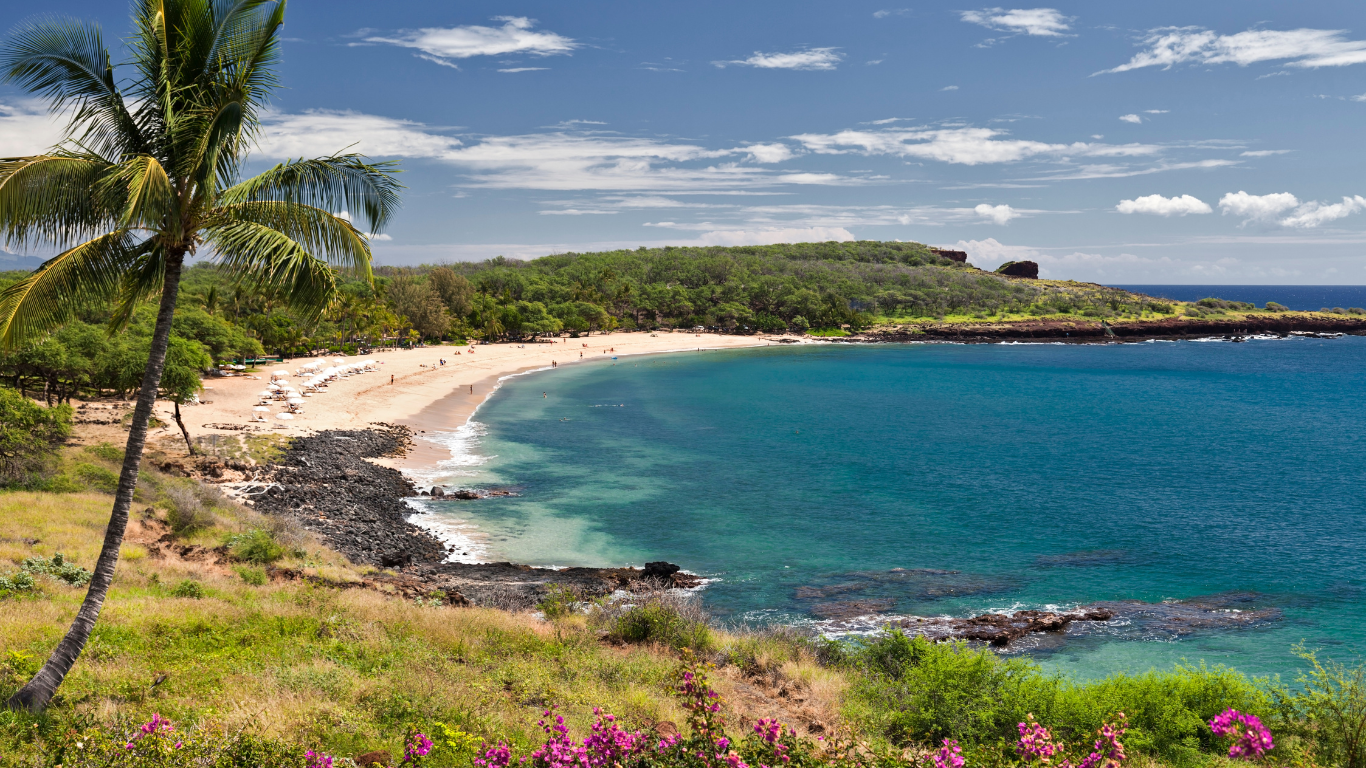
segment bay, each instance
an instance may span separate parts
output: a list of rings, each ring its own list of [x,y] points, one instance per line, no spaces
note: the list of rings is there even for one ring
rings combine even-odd
[[[1173,628],[1131,621],[1025,645],[1041,663],[1081,678],[1203,660],[1258,674],[1290,673],[1297,641],[1347,656],[1366,648],[1360,621],[1366,584],[1366,414],[1360,397],[1366,380],[1366,338],[1097,345],[828,345],[682,353],[566,367],[510,379],[476,414],[477,430],[460,432],[460,455],[441,471],[458,485],[514,487],[520,496],[471,502],[424,502],[439,514],[478,527],[478,558],[546,565],[616,565],[666,559],[713,580],[701,595],[722,622],[804,624],[832,630],[825,604],[868,600],[881,612],[854,628],[872,629],[891,616],[970,616],[984,611],[1071,606],[1104,600],[1203,601],[1216,616],[1266,615],[1248,626]]]

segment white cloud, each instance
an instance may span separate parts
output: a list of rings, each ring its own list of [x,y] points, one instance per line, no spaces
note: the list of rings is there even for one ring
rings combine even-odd
[[[986,128],[921,129],[870,131],[848,130],[833,134],[803,134],[789,137],[802,143],[808,150],[820,154],[839,154],[853,152],[869,155],[885,154],[934,160],[948,163],[970,165],[989,163],[1010,163],[1041,155],[1110,157],[1123,156],[1148,156],[1160,153],[1160,147],[1139,144],[1113,145],[1079,143],[1067,144],[1051,144],[1033,141],[1000,138],[1005,132]]]
[[[1283,213],[1300,205],[1299,200],[1289,192],[1264,195],[1252,195],[1242,191],[1235,193],[1227,193],[1219,200],[1219,206],[1223,214],[1231,214],[1245,219],[1245,223],[1258,220],[1263,221],[1273,219]]]
[[[1169,27],[1153,30],[1144,40],[1147,48],[1139,52],[1128,63],[1095,74],[1123,72],[1146,67],[1159,66],[1168,69],[1177,64],[1186,63],[1212,64],[1233,63],[1242,66],[1264,61],[1285,61],[1287,66],[1310,68],[1366,63],[1366,41],[1348,40],[1340,30],[1301,29],[1284,31],[1266,30],[1252,30],[1225,36],[1199,27]]]
[[[696,239],[685,244],[725,246],[752,245],[763,245],[779,243],[817,242],[836,241],[852,241],[856,239],[852,233],[843,228],[811,227],[809,228],[786,228],[751,230],[718,230],[706,232]]]
[[[779,163],[792,158],[794,154],[787,145],[779,143],[771,143],[767,144],[755,144],[742,148],[742,151],[747,152],[753,161],[761,163]]]
[[[1350,97],[1350,100],[1357,102],[1366,102],[1366,94],[1361,94]]]
[[[50,113],[44,103],[35,99],[24,99],[0,104],[0,154],[10,157],[30,156],[43,153],[64,139],[64,122]]]
[[[1136,114],[1127,114],[1119,117],[1118,119],[1122,121],[1137,124],[1142,124],[1142,118]]]
[[[999,205],[993,206],[986,204],[979,204],[973,209],[976,214],[981,217],[989,220],[998,225],[1005,225],[1011,220],[1015,218],[1019,218],[1022,214],[1013,209],[1008,205]]]
[[[351,112],[313,111],[300,114],[271,113],[265,116],[257,157],[263,159],[282,159],[325,155],[347,149],[374,157],[420,158],[447,162],[464,168],[470,186],[559,190],[612,190],[711,191],[784,185],[845,185],[871,182],[830,173],[778,173],[736,162],[715,162],[743,155],[762,163],[780,162],[796,154],[784,144],[774,143],[715,150],[683,142],[566,130],[536,134],[485,137],[467,144],[454,137],[442,135],[419,123]]]
[[[1265,157],[1286,154],[1294,151],[1292,150],[1258,150],[1256,151],[1245,151],[1239,154],[1240,156],[1247,157]]]
[[[1068,24],[1071,18],[1063,15],[1055,9],[1047,8],[1005,10],[1000,8],[991,8],[978,11],[961,11],[960,16],[963,21],[980,25],[995,30],[1027,35],[1056,37],[1064,35],[1070,28]]]
[[[959,90],[959,86],[955,85],[950,85],[944,87],[939,90],[942,92],[955,91]]]
[[[771,53],[757,52],[745,60],[717,61],[712,63],[721,69],[728,65],[741,65],[769,69],[814,70],[834,70],[844,57],[835,47],[821,47],[786,53]]]
[[[1169,113],[1169,110],[1149,109],[1151,110],[1145,110],[1145,113],[1150,114],[1165,114]]]
[[[885,9],[876,11],[872,14],[874,18],[878,18],[880,19],[895,15],[900,16],[909,15],[911,9],[904,8],[899,9]]]
[[[1322,224],[1366,210],[1366,199],[1359,195],[1350,197],[1344,196],[1341,203],[1331,204],[1323,204],[1312,201],[1300,206],[1289,216],[1279,221],[1281,226],[1297,228],[1315,228]]]
[[[1206,203],[1190,195],[1182,195],[1178,197],[1166,198],[1159,194],[1154,194],[1130,200],[1122,200],[1116,207],[1117,211],[1124,214],[1149,214],[1167,217],[1174,216],[1184,216],[1190,214],[1212,214],[1212,208]]]
[[[516,73],[534,71],[545,71],[549,68],[541,67],[519,67],[515,68],[504,68],[496,70],[501,73]]]
[[[387,234],[382,234],[369,233],[365,236],[370,240],[375,241],[385,242],[393,240],[392,236]]]
[[[262,120],[262,134],[258,143],[258,156],[270,159],[283,159],[320,156],[339,152],[348,147],[353,151],[372,156],[410,158],[440,158],[456,150],[463,143],[455,138],[431,133],[420,123],[346,111],[314,110],[302,113],[267,113]]]
[[[452,60],[491,55],[526,54],[544,56],[569,53],[580,46],[575,40],[552,32],[533,31],[534,20],[524,17],[504,17],[493,19],[505,23],[500,27],[472,25],[449,28],[426,28],[398,33],[393,36],[369,36],[364,38],[365,42],[390,44],[420,50],[428,60],[454,67]]]

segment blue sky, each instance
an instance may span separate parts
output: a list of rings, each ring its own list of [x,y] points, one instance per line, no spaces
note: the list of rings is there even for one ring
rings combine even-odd
[[[282,80],[257,156],[260,163],[345,149],[401,160],[407,190],[402,214],[374,245],[379,263],[401,264],[647,245],[734,244],[836,239],[912,240],[966,249],[979,267],[1032,257],[1046,276],[1116,283],[1247,283],[1366,284],[1366,183],[1362,136],[1366,121],[1366,2],[1209,2],[1071,3],[1017,7],[869,2],[368,2],[296,0],[288,8]],[[37,151],[56,134],[39,106],[11,87],[0,87],[0,155]],[[99,20],[114,41],[128,32],[127,9],[119,2],[49,0],[43,10]],[[33,6],[5,5],[0,26],[17,24]]]

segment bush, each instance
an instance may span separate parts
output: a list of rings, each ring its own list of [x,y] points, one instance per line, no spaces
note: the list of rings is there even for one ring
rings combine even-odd
[[[1353,315],[1362,315],[1366,314],[1366,309],[1358,307],[1351,307],[1347,309],[1347,313]]]
[[[268,577],[264,569],[259,567],[253,567],[241,566],[235,569],[242,581],[252,586],[262,586],[267,583]]]
[[[631,643],[655,643],[678,649],[709,650],[713,645],[713,638],[708,625],[708,617],[695,597],[668,591],[660,591],[631,597],[599,606],[589,615],[592,624],[606,629],[609,640]]]
[[[286,553],[284,547],[277,542],[271,532],[263,529],[254,529],[248,532],[231,537],[227,542],[231,556],[236,560],[263,565],[275,562],[282,558]]]
[[[23,571],[33,574],[41,574],[75,587],[83,586],[89,583],[93,577],[93,573],[73,563],[67,562],[59,551],[50,558],[35,557],[25,559],[21,567]]]
[[[1270,699],[1248,679],[1226,668],[1178,667],[1173,672],[1115,676],[1091,683],[1073,683],[1043,674],[1034,663],[1021,659],[1004,659],[985,649],[973,649],[962,643],[936,643],[895,632],[852,649],[848,663],[860,674],[852,689],[854,699],[862,708],[860,719],[895,743],[936,743],[945,737],[982,745],[1014,740],[1018,726],[1031,712],[1049,724],[1060,739],[1080,742],[1120,711],[1129,717],[1128,743],[1135,749],[1180,763],[1218,746],[1206,722],[1228,708],[1261,715],[1270,712]]]
[[[217,517],[205,504],[197,488],[193,485],[177,483],[169,483],[161,490],[168,507],[167,519],[173,533],[178,536],[190,534],[213,527],[217,522]]]
[[[202,585],[198,582],[191,579],[184,579],[177,584],[171,591],[171,595],[178,598],[184,598],[199,599],[205,596],[205,591]]]
[[[1288,311],[1289,308],[1279,303],[1272,301],[1267,301],[1264,308],[1268,311],[1272,311],[1281,312]]]
[[[32,485],[49,472],[55,460],[57,449],[70,434],[72,414],[71,406],[59,405],[51,408],[42,406],[9,389],[0,388],[0,485]]]
[[[1333,660],[1320,661],[1315,652],[1306,651],[1302,645],[1295,648],[1295,653],[1309,664],[1310,670],[1297,679],[1301,690],[1293,693],[1281,686],[1275,693],[1279,713],[1285,724],[1316,747],[1316,763],[1347,768],[1366,768],[1366,666],[1347,667]]]
[[[175,725],[158,714],[147,724],[132,723],[128,728],[73,728],[57,734],[43,745],[47,760],[43,765],[59,765],[65,768],[103,768],[107,766],[119,766],[155,768],[190,768],[194,766],[304,766],[310,764],[303,747],[209,725],[182,732]]]
[[[124,450],[108,442],[102,442],[98,444],[84,447],[84,452],[106,461],[116,463],[122,463],[124,456]]]
[[[116,493],[119,481],[119,475],[104,467],[82,462],[74,465],[71,470],[71,474],[79,481],[85,484],[89,489],[107,493]]]

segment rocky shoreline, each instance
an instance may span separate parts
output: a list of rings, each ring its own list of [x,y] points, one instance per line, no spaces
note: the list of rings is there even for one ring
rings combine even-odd
[[[1366,335],[1366,318],[1327,318],[1286,314],[1281,315],[1252,316],[1236,319],[1202,319],[1170,318],[1157,320],[1105,323],[1101,321],[1051,320],[1044,319],[1003,323],[925,324],[903,326],[894,330],[874,331],[834,340],[848,342],[890,342],[935,341],[966,343],[990,343],[1008,341],[1036,341],[1078,343],[1101,343],[1222,337],[1232,341],[1260,335],[1288,336],[1293,335]]]
[[[384,569],[372,580],[408,596],[436,599],[449,604],[523,608],[534,607],[555,584],[589,599],[623,589],[693,588],[702,581],[665,562],[650,563],[644,568],[583,568],[549,569],[509,563],[471,564],[446,562],[449,547],[425,529],[407,521],[415,510],[404,501],[420,493],[399,471],[376,464],[368,459],[403,455],[411,443],[411,429],[378,423],[373,430],[327,431],[293,440],[283,456],[258,472],[248,502],[259,512],[289,519],[356,563]],[[284,578],[307,578],[300,573],[280,573]]]

